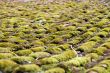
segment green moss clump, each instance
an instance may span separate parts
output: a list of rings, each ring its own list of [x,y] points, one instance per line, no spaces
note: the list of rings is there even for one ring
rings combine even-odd
[[[83,57],[76,57],[72,59],[63,63],[64,65],[64,66],[68,67],[69,66],[77,66],[75,67],[83,66],[89,62],[89,58]]]
[[[110,42],[106,42],[100,46],[105,47],[109,49],[110,49]]]
[[[88,31],[95,32],[97,31],[97,27],[93,27],[89,29],[88,30]]]
[[[53,54],[58,54],[62,52],[62,49],[58,47],[54,47],[52,48],[48,48],[47,51]]]
[[[107,49],[106,47],[99,47],[94,49],[94,53],[96,53],[100,55],[103,55],[104,53]]]
[[[0,59],[5,59],[10,58],[14,56],[12,53],[0,53]]]
[[[12,72],[18,65],[14,62],[10,60],[0,60],[0,70],[4,73],[12,73]]]
[[[86,54],[85,57],[90,58],[91,61],[94,61],[95,59],[95,61],[99,59],[101,57],[96,53],[88,53],[90,54]]]
[[[45,49],[45,48],[41,46],[39,47],[35,47],[30,49],[34,52],[38,52],[46,50]]]
[[[96,66],[92,68],[87,70],[86,73],[108,73],[106,69],[102,67],[101,67]]]
[[[44,58],[40,60],[41,64],[52,64],[60,62],[56,59],[51,57],[47,58]]]
[[[15,52],[17,55],[22,56],[27,56],[32,53],[32,51],[28,49],[24,50],[20,50]]]
[[[107,21],[108,22],[110,21],[107,19],[102,19],[102,20],[98,22],[95,26],[99,27],[103,27],[101,26],[106,25]]]
[[[108,36],[108,32],[104,31],[102,31],[97,34],[97,35],[102,38],[103,37],[107,37]]]
[[[77,30],[80,31],[86,31],[87,28],[85,27],[78,27]]]
[[[102,31],[109,32],[110,32],[110,27],[105,27],[107,28],[102,29]]]
[[[32,42],[33,45],[39,47],[40,46],[44,46],[44,43],[43,42],[39,40],[34,40],[36,41]]]
[[[90,39],[88,40],[92,41],[99,42],[103,39],[102,38],[98,36],[95,36]]]
[[[25,65],[21,65],[16,68],[13,72],[14,73],[36,73],[40,71],[41,70],[39,66],[34,64],[29,64]]]
[[[58,44],[63,43],[63,39],[60,37],[58,37],[54,39],[53,38],[52,43]]]
[[[89,52],[93,50],[93,48],[96,44],[97,43],[93,41],[89,41],[89,42],[84,43],[80,46],[79,46],[78,50],[84,51],[85,52]]]
[[[63,44],[58,47],[61,48],[63,50],[69,49],[70,47],[71,46],[67,43]]]
[[[34,52],[36,53],[32,53],[28,56],[35,58],[42,58],[50,56],[50,54],[46,52]]]
[[[12,51],[12,49],[10,48],[6,48],[0,47],[0,53],[8,53]]]
[[[58,68],[53,68],[46,71],[44,72],[47,73],[65,73],[65,70],[61,68],[57,67]]]
[[[61,62],[62,61],[64,61],[72,58],[77,56],[77,52],[74,50],[66,50],[68,51],[64,51],[63,53],[57,55],[53,55],[52,57],[57,59],[57,60]]]
[[[86,38],[90,36],[93,36],[94,32],[89,31],[85,33],[80,37],[85,38]]]
[[[9,58],[19,64],[27,64],[32,63],[36,60],[34,58],[25,56],[18,56],[14,57]]]

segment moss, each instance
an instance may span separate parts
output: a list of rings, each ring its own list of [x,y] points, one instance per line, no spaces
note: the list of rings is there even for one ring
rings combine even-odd
[[[97,27],[93,27],[89,29],[88,30],[88,31],[95,32],[97,31]]]
[[[96,53],[100,55],[103,55],[104,53],[107,49],[106,47],[99,47],[94,49],[94,53]]]
[[[24,50],[20,50],[15,52],[17,55],[22,56],[27,56],[32,53],[32,51],[28,49]]]
[[[12,53],[0,53],[0,59],[5,59],[10,58],[14,56]]]
[[[66,30],[70,30],[72,31],[76,30],[76,27],[75,26],[66,26],[68,27],[64,29]]]
[[[104,27],[106,28],[102,29],[102,31],[109,32],[110,32],[110,27]]]
[[[0,42],[0,47],[9,47],[11,48],[17,45],[14,44],[9,42],[2,42],[1,44]]]
[[[74,50],[66,50],[68,51],[64,51],[63,53],[56,55],[52,56],[52,57],[57,59],[59,61],[64,61],[72,58],[77,56],[77,52]]]
[[[107,21],[108,22],[110,21],[107,19],[102,19],[102,20],[98,22],[95,26],[99,27],[103,27],[101,26],[106,25]]]
[[[32,51],[35,52],[45,51],[45,47],[40,46],[38,47],[31,48]]]
[[[42,65],[42,69],[45,70],[47,70],[53,68],[58,67],[58,64],[54,63],[56,64],[48,64]]]
[[[85,27],[78,27],[77,30],[80,31],[86,31],[87,28]]]
[[[47,31],[44,29],[39,29],[35,31],[36,34],[45,33]]]
[[[34,52],[36,53],[32,53],[28,56],[35,58],[42,58],[50,56],[50,54],[46,52]]]
[[[89,41],[89,42],[84,43],[80,46],[79,46],[78,50],[84,51],[85,52],[89,52],[93,50],[93,48],[96,44],[97,43],[93,41]]]
[[[58,68],[53,68],[46,71],[44,72],[47,73],[65,73],[65,70],[61,68],[57,67]]]
[[[18,65],[14,62],[10,60],[0,60],[0,70],[4,73],[12,73],[13,69],[17,67]]]
[[[95,60],[95,61],[99,59],[101,57],[96,53],[88,53],[90,54],[86,54],[85,57],[92,59],[90,60],[93,61]]]
[[[105,47],[109,49],[110,49],[110,42],[106,42],[100,46]]]
[[[60,37],[58,37],[54,39],[53,38],[52,43],[58,44],[63,43],[63,39]]]
[[[25,64],[32,63],[36,60],[34,58],[25,56],[15,56],[17,57],[12,57],[11,60],[12,60],[19,64]]]
[[[47,51],[53,54],[57,54],[62,52],[62,49],[57,47],[52,47],[54,48],[48,48]]]
[[[104,60],[100,62],[97,66],[99,66],[105,68],[109,70],[110,66],[110,60]]]
[[[88,40],[98,42],[102,41],[102,38],[98,36],[95,36],[91,38]]]
[[[1,53],[5,52],[3,53],[7,52],[11,52],[13,50],[10,48],[6,48],[0,47],[0,51]]]
[[[67,42],[72,45],[75,45],[79,43],[80,41],[81,43],[82,38],[81,37],[77,37],[73,39],[72,40],[72,41]]]
[[[48,57],[50,58],[44,58],[40,60],[41,64],[52,64],[60,62],[56,59],[52,57]]]
[[[108,36],[108,32],[102,31],[97,34],[97,35],[101,37],[101,38],[106,37]]]
[[[90,36],[93,36],[94,32],[89,31],[85,33],[80,37],[85,38],[86,38]]]
[[[77,67],[86,65],[89,61],[89,59],[85,57],[76,57],[72,59],[63,63],[65,67],[66,65],[67,67],[70,66],[76,66]]]
[[[106,69],[102,67],[96,67],[98,66],[94,67],[86,71],[88,72],[85,73],[107,73]]]
[[[63,50],[69,49],[70,47],[70,45],[66,43],[59,46],[59,48],[61,48]]]
[[[64,39],[68,39],[72,37],[72,35],[70,34],[65,34],[67,35],[62,35],[63,40]]]
[[[76,36],[80,34],[80,31],[68,31],[70,35],[71,34],[72,36]]]
[[[25,65],[21,65],[16,68],[13,72],[14,73],[36,73],[40,71],[41,70],[40,67],[34,64],[29,64]]]
[[[39,47],[40,46],[44,46],[44,43],[43,42],[39,40],[34,40],[36,41],[32,42],[33,45]]]

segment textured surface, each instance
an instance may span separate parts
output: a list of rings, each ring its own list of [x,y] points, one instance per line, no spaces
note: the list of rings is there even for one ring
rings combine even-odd
[[[57,3],[55,2],[46,4],[37,4],[34,2],[28,2],[24,3],[16,2],[10,3],[4,2],[0,2],[0,72],[7,73],[110,73],[110,53],[109,55],[110,49],[110,9],[97,1],[93,1],[89,2],[89,1],[83,3],[81,2],[68,1],[68,2]]]

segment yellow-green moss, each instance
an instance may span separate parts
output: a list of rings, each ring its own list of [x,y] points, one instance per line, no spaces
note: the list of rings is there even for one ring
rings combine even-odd
[[[22,56],[27,56],[32,53],[32,51],[28,49],[24,50],[20,50],[15,52],[17,55]]]
[[[14,56],[16,57],[11,57],[11,61],[12,60],[19,64],[25,64],[32,63],[36,60],[34,58],[25,56]]]
[[[40,71],[41,70],[39,66],[34,64],[29,64],[25,65],[21,65],[16,68],[13,72],[14,73],[36,73]]]
[[[84,51],[85,52],[89,52],[93,50],[93,48],[96,44],[97,43],[93,41],[89,41],[89,42],[84,43],[80,46],[79,46],[78,50]]]
[[[40,60],[41,64],[52,64],[60,62],[56,59],[52,57],[48,57],[50,58],[44,58]]]
[[[14,69],[15,68],[18,66],[16,63],[10,60],[0,60],[0,70],[4,73],[12,73],[12,72]]]
[[[61,68],[57,67],[58,68],[53,68],[46,71],[44,72],[47,73],[65,73],[65,70]]]
[[[64,61],[72,58],[77,56],[77,52],[74,50],[66,50],[68,51],[64,51],[63,53],[57,55],[53,55],[52,57],[57,59],[59,61]]]
[[[104,53],[107,49],[106,47],[97,47],[99,48],[95,48],[94,51],[96,53],[100,55],[103,55]]]
[[[0,59],[5,59],[10,58],[14,56],[12,53],[0,53]]]
[[[50,56],[50,54],[46,52],[34,52],[36,53],[32,53],[28,56],[35,58],[42,58]]]
[[[45,49],[45,48],[41,46],[39,47],[35,47],[30,49],[34,52],[38,52],[46,50]]]

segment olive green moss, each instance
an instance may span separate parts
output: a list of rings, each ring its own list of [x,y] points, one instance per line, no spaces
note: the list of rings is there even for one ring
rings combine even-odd
[[[12,72],[15,73],[27,73],[25,72],[30,73],[36,73],[40,71],[41,70],[39,66],[34,64],[29,64],[25,65],[21,65],[15,68],[16,69]]]
[[[91,52],[89,51],[93,50],[93,48],[96,44],[97,43],[93,41],[89,41],[85,43],[84,43],[80,46],[79,46],[78,50],[80,50],[86,52]]]
[[[0,59],[5,59],[10,58],[14,56],[14,54],[10,53],[0,53]]]
[[[46,50],[44,49],[46,48],[41,46],[39,47],[35,47],[30,49],[34,52],[38,52]]]
[[[89,62],[89,58],[85,57],[78,57],[74,58],[70,60],[63,63],[64,65],[64,66],[68,67],[69,66],[77,66],[75,67],[83,66]]]
[[[54,68],[50,69],[44,72],[47,73],[65,73],[65,70],[61,68]]]
[[[10,59],[19,64],[27,64],[32,63],[36,60],[34,58],[25,56],[17,56],[15,57],[11,57]]]
[[[110,15],[109,17],[110,12],[109,5],[108,7],[96,0],[88,0],[84,2],[80,0],[82,2],[77,2],[76,0],[72,1],[73,0],[53,0],[53,2],[49,3],[47,2],[50,0],[44,0],[42,1],[40,0],[41,3],[32,1],[33,2],[5,2],[0,2],[0,72],[5,73],[86,73],[85,71],[89,72],[94,71],[96,71],[91,73],[104,73],[110,72],[109,60],[110,60],[109,54],[110,42],[109,36],[110,28],[109,19],[110,21]]]
[[[28,56],[35,58],[35,59],[40,58],[42,58],[50,56],[50,54],[46,52],[34,52],[36,53],[32,53]]]
[[[110,48],[110,44],[109,46],[110,42],[105,42],[105,43],[101,45],[101,46],[105,47],[109,49]]]
[[[98,66],[94,67],[86,71],[88,72],[85,73],[109,73],[106,69],[102,67],[96,67]]]
[[[99,48],[95,48],[94,51],[96,53],[100,55],[103,55],[104,53],[107,49],[106,47],[97,47]]]
[[[44,58],[40,60],[41,64],[52,64],[60,62],[55,58],[51,57],[50,57],[46,58]]]
[[[68,51],[64,51],[63,53],[57,55],[53,55],[52,57],[57,59],[59,61],[64,61],[72,58],[77,56],[77,52],[74,50],[66,50]]]
[[[4,73],[12,73],[13,69],[15,69],[18,65],[14,62],[10,60],[0,60],[0,70]]]
[[[22,56],[27,56],[32,53],[32,51],[28,49],[24,50],[20,50],[15,52],[17,55]]]

